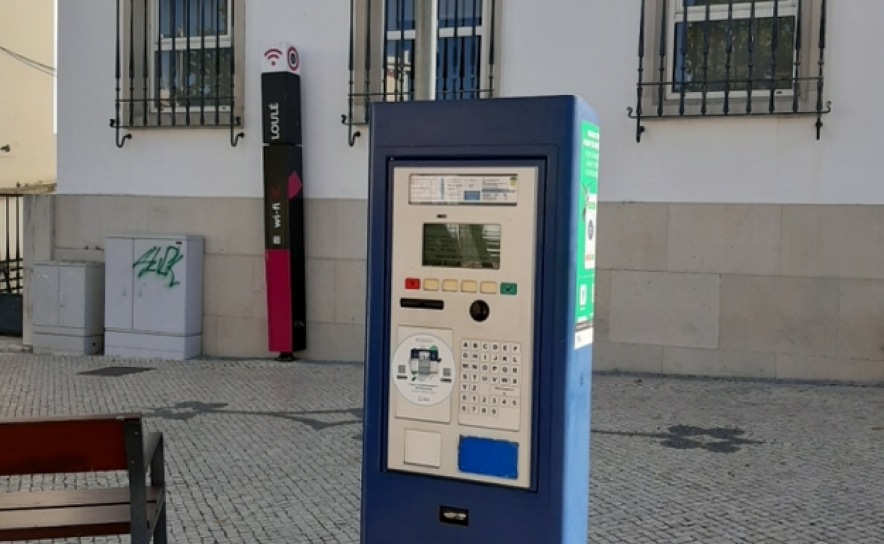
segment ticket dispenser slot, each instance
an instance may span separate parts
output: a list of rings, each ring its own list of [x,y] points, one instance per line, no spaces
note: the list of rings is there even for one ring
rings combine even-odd
[[[391,378],[387,465],[388,469],[522,488],[531,487],[532,437],[533,320],[538,167],[398,167],[393,170],[391,333]],[[418,286],[433,291],[433,299],[417,299],[412,295]]]

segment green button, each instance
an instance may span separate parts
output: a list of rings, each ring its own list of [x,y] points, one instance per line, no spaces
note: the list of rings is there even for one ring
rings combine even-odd
[[[503,295],[517,295],[518,289],[516,283],[501,283],[500,288],[500,293]]]

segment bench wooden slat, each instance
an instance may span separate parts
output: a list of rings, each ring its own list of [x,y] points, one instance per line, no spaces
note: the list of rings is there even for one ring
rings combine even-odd
[[[0,472],[0,476],[53,473],[87,472],[125,470],[127,466],[123,429],[126,421],[139,420],[139,415],[129,416],[111,416],[80,418],[53,418],[41,420],[0,420]]]
[[[127,471],[130,487],[103,489],[85,489],[40,491],[0,492],[0,542],[11,541],[72,538],[131,534],[133,542],[148,543],[153,535],[160,544],[166,543],[164,468],[162,438],[158,433],[144,433],[140,416],[136,414],[79,417],[58,417],[18,420],[0,420],[0,476],[70,473],[74,472],[91,473],[113,471]],[[147,485],[146,470],[154,487]]]
[[[130,501],[130,492],[128,488],[113,488],[109,489],[69,490],[30,492],[14,492],[0,493],[0,512],[36,509],[67,508],[71,507],[94,506],[128,505]],[[155,503],[159,500],[163,492],[162,487],[148,487],[147,492],[148,502]]]
[[[0,512],[0,539],[11,540],[29,540],[130,534],[130,510],[128,505],[115,505],[113,506],[97,506],[62,508],[47,510],[24,510]],[[148,504],[148,520],[156,519],[156,504]]]

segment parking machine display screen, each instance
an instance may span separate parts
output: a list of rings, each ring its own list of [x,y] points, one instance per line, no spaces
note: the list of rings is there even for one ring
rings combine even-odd
[[[472,224],[428,223],[423,225],[423,243],[422,260],[423,266],[432,267],[500,270],[501,224]]]

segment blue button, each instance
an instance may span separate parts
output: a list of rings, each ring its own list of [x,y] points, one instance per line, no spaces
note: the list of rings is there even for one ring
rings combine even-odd
[[[478,437],[460,436],[458,452],[458,467],[461,472],[508,479],[518,479],[518,443]]]

